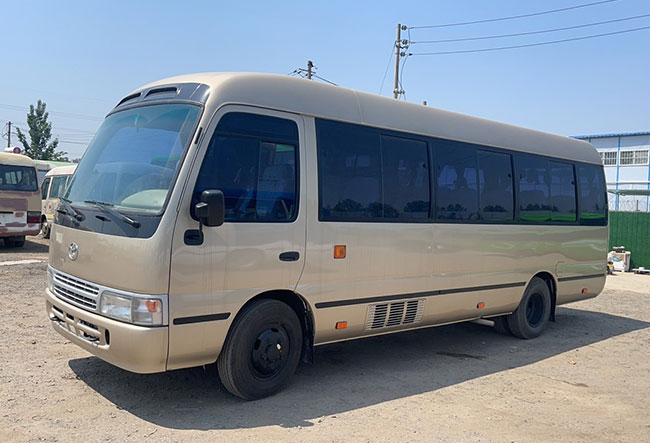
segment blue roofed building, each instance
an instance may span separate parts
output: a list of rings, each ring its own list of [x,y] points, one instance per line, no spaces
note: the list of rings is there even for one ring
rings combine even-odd
[[[626,133],[589,135],[574,136],[573,138],[585,140],[592,144],[599,152],[604,166],[608,190],[609,206],[610,211],[629,211],[650,212],[650,164],[649,160],[650,144],[650,132]]]

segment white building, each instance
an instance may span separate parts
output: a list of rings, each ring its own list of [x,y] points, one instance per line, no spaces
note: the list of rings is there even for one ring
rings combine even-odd
[[[593,144],[600,153],[605,169],[606,179],[609,192],[609,209],[615,211],[637,211],[650,212],[650,166],[649,162],[650,140],[650,132],[638,132],[634,133],[607,134],[576,136],[572,138],[585,140]]]

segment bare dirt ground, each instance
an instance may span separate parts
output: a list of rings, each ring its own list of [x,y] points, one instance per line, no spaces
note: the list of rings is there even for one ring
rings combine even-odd
[[[325,346],[316,349],[314,366],[303,366],[288,389],[268,399],[248,403],[231,397],[222,387],[213,368],[196,368],[151,375],[137,375],[115,368],[67,342],[50,328],[41,294],[46,282],[47,241],[31,237],[22,250],[0,248],[0,370],[0,441],[279,441],[288,442],[311,441],[428,441],[471,442],[609,441],[632,442],[650,441],[650,276],[618,273],[608,279],[607,288],[599,297],[557,309],[557,320],[541,338],[525,341],[500,335],[488,327],[473,323],[447,326]],[[36,263],[5,265],[1,262],[38,259]]]

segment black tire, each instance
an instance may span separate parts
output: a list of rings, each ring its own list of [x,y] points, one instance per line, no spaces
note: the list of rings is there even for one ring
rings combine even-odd
[[[49,239],[50,237],[51,230],[46,218],[44,218],[41,222],[41,233],[43,238],[45,239]]]
[[[490,319],[494,321],[494,327],[495,331],[505,335],[512,335],[512,333],[509,326],[506,315],[502,315],[504,316],[494,317]]]
[[[508,325],[512,334],[517,337],[525,339],[535,338],[542,334],[549,322],[551,310],[551,295],[547,284],[543,279],[536,277],[531,280],[527,288],[517,309],[511,314],[507,316]]]
[[[293,309],[280,301],[269,299],[263,299],[250,304],[238,315],[229,332],[222,350],[217,361],[217,369],[222,382],[226,389],[234,395],[246,400],[259,399],[276,393],[286,385],[298,366],[302,347],[302,330],[300,322]]]
[[[12,237],[4,238],[5,244],[6,245],[4,246],[13,248],[18,247],[23,247],[25,242],[25,236],[16,236]]]

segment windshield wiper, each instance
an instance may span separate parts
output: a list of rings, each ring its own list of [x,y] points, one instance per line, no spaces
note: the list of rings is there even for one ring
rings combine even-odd
[[[131,218],[112,208],[113,204],[92,200],[85,200],[84,203],[91,204],[97,207],[103,211],[112,215],[129,224],[135,228],[140,228],[140,222]]]
[[[83,221],[85,218],[85,216],[73,208],[70,204],[70,200],[68,200],[64,198],[60,198],[59,200],[64,207],[66,211],[61,211],[59,212],[63,212],[72,217],[78,221]]]

